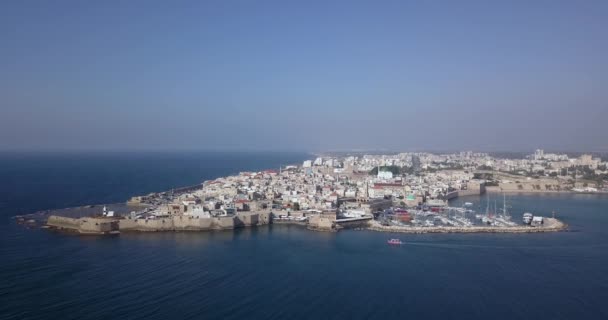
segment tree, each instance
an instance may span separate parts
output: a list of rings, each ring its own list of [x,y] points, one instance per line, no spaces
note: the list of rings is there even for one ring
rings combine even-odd
[[[407,167],[402,167],[401,169],[401,173],[404,174],[408,174],[410,175],[415,173],[415,171],[413,167],[409,167],[405,166]]]
[[[394,176],[400,175],[401,169],[400,171],[400,167],[392,165],[393,166],[384,166],[380,167],[380,171],[389,171],[393,173],[393,177]],[[378,173],[378,167],[374,167],[369,173],[371,175],[377,175]]]

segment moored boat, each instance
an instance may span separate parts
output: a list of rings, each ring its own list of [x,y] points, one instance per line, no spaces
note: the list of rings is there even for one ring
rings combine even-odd
[[[524,224],[529,225],[530,225],[533,219],[533,215],[530,213],[524,213],[523,216],[523,220]]]

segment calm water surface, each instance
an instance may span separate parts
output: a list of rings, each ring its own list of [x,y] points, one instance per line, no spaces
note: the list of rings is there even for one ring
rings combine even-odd
[[[4,155],[0,162],[1,241],[0,288],[0,319],[7,319],[214,319],[354,319],[394,319],[398,318],[465,319],[608,319],[608,197],[586,195],[513,195],[508,198],[517,219],[524,210],[547,215],[554,211],[571,226],[571,232],[539,234],[494,234],[398,235],[406,244],[399,247],[388,247],[385,240],[396,235],[363,231],[342,231],[338,233],[317,233],[293,226],[268,226],[231,232],[128,234],[112,237],[77,237],[41,230],[28,230],[14,224],[8,217],[40,209],[125,200],[131,195],[191,184],[241,170],[266,168],[300,161],[308,156],[300,154],[214,154]],[[469,201],[479,204],[483,199],[471,197],[455,201]]]

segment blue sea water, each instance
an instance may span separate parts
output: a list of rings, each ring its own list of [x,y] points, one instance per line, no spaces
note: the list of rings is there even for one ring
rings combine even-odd
[[[126,233],[114,237],[76,236],[23,227],[14,223],[9,217],[42,209],[122,201],[133,195],[179,187],[243,170],[275,168],[281,164],[296,163],[310,156],[303,154],[269,153],[114,153],[110,154],[3,154],[0,158],[0,319],[405,319],[608,319],[608,197],[593,195],[549,194],[511,195],[508,200],[517,219],[524,210],[546,215],[554,211],[572,227],[570,232],[535,234],[456,234],[398,235],[365,231],[346,230],[336,233],[317,233],[295,226],[274,225],[226,232],[189,233]],[[386,239],[399,236],[406,244],[399,247],[386,246]],[[486,198],[468,197],[455,202],[471,201],[478,205]]]

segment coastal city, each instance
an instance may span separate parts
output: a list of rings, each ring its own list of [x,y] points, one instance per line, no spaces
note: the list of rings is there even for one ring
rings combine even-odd
[[[255,172],[245,172],[204,182],[198,185],[133,197],[124,205],[91,206],[48,213],[47,227],[77,231],[81,233],[108,233],[124,231],[165,231],[229,229],[273,223],[299,224],[313,230],[334,231],[344,228],[362,228],[379,231],[420,233],[429,232],[531,232],[563,230],[567,225],[552,216],[542,216],[527,212],[510,212],[506,194],[519,192],[532,193],[570,192],[589,193],[605,193],[608,176],[607,163],[589,154],[571,157],[565,154],[546,153],[540,149],[522,159],[501,158],[484,153],[464,152],[448,154],[418,153],[402,153],[387,155],[322,155],[299,164]],[[459,206],[450,206],[450,200],[468,196],[484,195],[488,198],[480,203],[465,202]],[[491,202],[488,194],[494,194]]]
[[[2,46],[0,81],[0,298],[0,320],[215,319],[365,320],[420,319],[515,320],[608,319],[608,103],[608,0],[570,1],[35,1],[4,0],[0,2]]]

